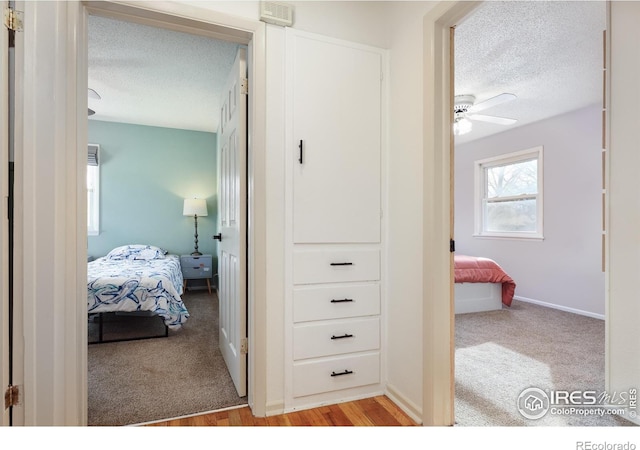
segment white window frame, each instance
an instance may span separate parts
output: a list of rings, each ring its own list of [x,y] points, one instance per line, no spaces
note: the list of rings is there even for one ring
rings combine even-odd
[[[533,148],[480,160],[474,162],[475,192],[474,198],[475,200],[475,224],[474,237],[493,238],[530,239],[535,239],[539,240],[544,239],[543,230],[543,146],[538,146]],[[484,205],[487,190],[486,185],[486,168],[504,165],[520,163],[532,159],[537,159],[537,183],[538,191],[536,195],[532,194],[529,198],[535,198],[536,202],[536,230],[532,232],[515,231],[511,232],[502,232],[488,231],[484,230]]]
[[[88,236],[96,236],[100,234],[100,164],[96,165],[87,165],[87,217],[88,225],[87,232]],[[93,190],[89,190],[89,181],[91,177],[95,186]],[[97,147],[99,156],[99,146],[95,144],[90,144],[88,145]]]

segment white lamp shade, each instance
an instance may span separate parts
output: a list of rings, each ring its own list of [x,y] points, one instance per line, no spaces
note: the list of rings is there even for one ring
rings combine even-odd
[[[183,215],[186,216],[208,216],[206,201],[205,199],[197,199],[184,199]]]

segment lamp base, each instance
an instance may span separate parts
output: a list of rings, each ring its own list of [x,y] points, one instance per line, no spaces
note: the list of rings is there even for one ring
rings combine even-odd
[[[193,252],[192,251],[191,256],[202,256],[202,253],[201,253],[197,251]]]

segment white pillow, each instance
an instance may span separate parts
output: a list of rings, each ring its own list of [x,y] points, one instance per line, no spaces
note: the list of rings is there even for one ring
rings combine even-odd
[[[166,251],[158,247],[147,245],[134,244],[132,245],[127,245],[118,247],[109,252],[106,256],[106,259],[115,260],[146,260],[163,259]]]

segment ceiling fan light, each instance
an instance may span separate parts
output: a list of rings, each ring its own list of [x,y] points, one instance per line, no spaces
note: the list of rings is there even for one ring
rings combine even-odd
[[[461,117],[455,117],[453,125],[453,132],[455,136],[463,135],[469,133],[472,129],[472,122],[468,119],[463,116]]]

